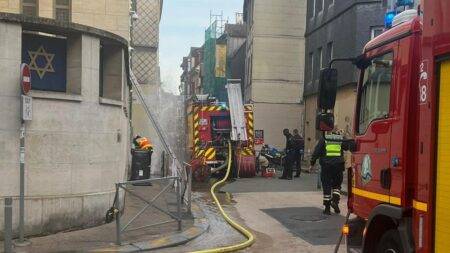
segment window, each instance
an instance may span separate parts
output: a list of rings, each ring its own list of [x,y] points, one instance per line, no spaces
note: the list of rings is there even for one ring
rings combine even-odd
[[[319,14],[323,12],[325,3],[325,0],[316,0],[318,1],[317,6],[317,7]]]
[[[359,134],[363,134],[366,130],[368,126],[373,120],[387,117],[389,112],[390,95],[393,67],[393,53],[389,53],[382,56],[372,59],[370,64],[364,71],[363,84],[360,93],[360,100],[358,120],[359,121],[358,132]]]
[[[311,14],[311,18],[314,18],[315,17],[316,9],[316,1],[318,0],[311,0],[312,4],[311,6],[312,6]]]
[[[310,82],[313,82],[314,78],[314,55],[312,51],[310,54],[309,52],[309,67],[310,65],[309,78]]]
[[[327,45],[326,58],[326,62],[324,63],[328,65],[329,63],[333,58],[333,42],[329,42]]]
[[[137,13],[137,0],[131,0],[131,10]]]
[[[103,97],[104,77],[104,57],[105,53],[104,51],[104,47],[102,43],[100,43],[99,48],[99,96],[102,97]]]
[[[71,0],[55,0],[55,19],[59,21],[68,22],[72,21],[71,20]]]
[[[61,92],[66,92],[67,70],[67,38],[50,34],[45,35],[32,33],[25,30],[22,35],[22,62],[29,64],[31,75],[31,81],[33,85],[32,89],[35,90]]]
[[[38,0],[22,0],[22,14],[28,16],[33,16],[37,17],[38,15]]]
[[[123,58],[123,54],[121,46],[109,44],[101,44],[99,59],[100,57],[99,66],[100,70],[99,75],[100,84],[99,95],[102,98],[110,99],[111,100],[122,101],[122,86]]]
[[[317,54],[317,67],[315,69],[315,78],[318,79],[319,79],[319,75],[320,71],[323,66],[323,51],[321,46],[319,49],[318,47]]]
[[[371,39],[372,39],[378,36],[384,32],[384,27],[372,27],[371,30]]]

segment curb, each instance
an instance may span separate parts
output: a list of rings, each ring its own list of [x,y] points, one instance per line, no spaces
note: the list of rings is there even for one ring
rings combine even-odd
[[[127,253],[145,251],[178,246],[186,243],[196,238],[206,232],[209,228],[209,224],[207,219],[205,215],[199,206],[192,201],[191,213],[194,218],[194,225],[187,229],[180,232],[175,232],[164,236],[158,239],[147,241],[138,242],[130,243],[125,243],[120,246],[113,246],[105,248],[101,248],[88,251],[90,252],[120,252]]]

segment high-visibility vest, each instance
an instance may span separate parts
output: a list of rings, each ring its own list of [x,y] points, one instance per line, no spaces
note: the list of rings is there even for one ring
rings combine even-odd
[[[342,146],[341,148],[342,142],[342,137],[343,136],[331,134],[333,135],[327,135],[326,138],[325,142],[326,146],[325,148],[326,150],[326,156],[329,157],[338,157],[342,156]]]
[[[145,137],[142,137],[136,140],[136,141],[138,144],[140,149],[147,150],[153,148],[153,146],[149,140]]]

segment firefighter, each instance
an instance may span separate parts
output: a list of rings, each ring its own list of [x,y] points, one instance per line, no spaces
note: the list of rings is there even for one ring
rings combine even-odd
[[[327,215],[331,215],[330,206],[334,209],[335,213],[340,213],[339,205],[341,185],[343,180],[344,160],[342,149],[342,144],[343,136],[334,131],[330,134],[326,134],[324,138],[320,139],[315,148],[310,161],[310,170],[312,170],[318,158],[321,168],[321,178],[323,193],[323,203],[325,207],[323,213]]]
[[[153,148],[153,146],[149,139],[145,137],[140,137],[142,136],[137,135],[133,140],[135,147],[142,150],[152,150]]]
[[[284,129],[283,131],[283,135],[284,135],[286,139],[285,156],[283,161],[284,163],[284,167],[282,176],[278,179],[283,179],[292,180],[292,173],[293,175],[292,166],[293,162],[295,158],[295,152],[292,137],[293,137],[291,133],[290,133],[288,129]]]
[[[295,177],[300,177],[301,171],[301,165],[304,147],[304,140],[302,136],[299,133],[298,129],[294,129],[293,132],[293,137],[292,137],[295,155],[294,159],[293,160],[293,165],[296,170],[296,174]]]

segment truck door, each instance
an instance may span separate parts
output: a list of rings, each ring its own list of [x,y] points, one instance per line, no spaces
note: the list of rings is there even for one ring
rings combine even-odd
[[[354,198],[358,200],[354,202],[354,208],[358,215],[367,218],[371,210],[377,205],[381,203],[391,203],[390,192],[386,180],[386,172],[390,166],[390,152],[393,118],[391,114],[392,97],[391,97],[396,69],[394,63],[397,56],[398,42],[394,42],[366,54],[371,59],[368,67],[361,72],[361,76],[360,85],[358,89],[358,102],[357,106],[355,128],[358,151],[354,153],[355,169],[353,190]]]
[[[450,190],[450,60],[447,60],[440,63],[439,77],[437,78],[439,91],[438,94],[438,120],[437,124],[438,128],[437,139],[437,161],[436,176],[435,219],[435,252],[448,252],[450,245],[450,218],[449,214],[450,206],[450,200],[449,196]]]

